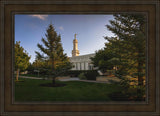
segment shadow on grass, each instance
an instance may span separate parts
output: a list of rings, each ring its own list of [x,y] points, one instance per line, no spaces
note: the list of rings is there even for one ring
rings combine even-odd
[[[54,83],[56,84],[50,83],[46,83],[44,84],[40,84],[40,86],[47,87],[62,87],[66,86],[66,84],[60,83]]]
[[[20,82],[24,82],[24,80],[15,80],[16,84],[18,82],[19,83]]]

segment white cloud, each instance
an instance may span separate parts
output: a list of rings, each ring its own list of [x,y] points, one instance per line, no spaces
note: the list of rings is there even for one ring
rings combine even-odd
[[[31,17],[35,17],[40,19],[43,20],[47,20],[45,19],[49,16],[47,15],[30,15]]]
[[[59,28],[62,32],[64,29],[61,25]]]

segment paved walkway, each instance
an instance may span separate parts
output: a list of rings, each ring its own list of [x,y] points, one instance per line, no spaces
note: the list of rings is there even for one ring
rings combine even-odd
[[[78,80],[80,81],[87,82],[100,83],[108,83],[109,85],[109,82],[96,81],[92,80]]]
[[[80,79],[76,77],[71,77],[73,78],[63,79],[57,79],[60,81],[80,81],[87,82],[100,83],[109,83],[107,82],[98,81],[90,80],[80,80]],[[44,78],[36,77],[32,77],[22,76],[18,76],[21,78],[35,79],[44,79]],[[48,81],[49,79],[46,78]]]
[[[73,78],[65,79],[60,79],[60,81],[79,81],[88,82],[101,83],[105,83],[107,82],[103,82],[91,80],[80,80],[80,79],[76,77],[71,77]]]
[[[63,79],[59,79],[57,80],[64,81],[79,81],[80,79],[76,77],[72,77],[72,78]]]
[[[42,79],[44,78],[36,77],[32,77],[24,76],[20,76],[18,77],[22,78],[35,79]]]

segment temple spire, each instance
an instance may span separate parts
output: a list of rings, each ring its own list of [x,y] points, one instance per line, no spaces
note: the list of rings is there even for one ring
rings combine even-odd
[[[77,36],[76,32],[74,35],[74,36],[76,40],[76,34]]]
[[[74,34],[73,47],[72,53],[72,57],[77,56],[79,56],[78,44],[78,40],[76,39],[76,35],[78,34]]]

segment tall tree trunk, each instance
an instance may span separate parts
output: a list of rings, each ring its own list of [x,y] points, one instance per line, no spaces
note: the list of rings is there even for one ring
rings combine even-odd
[[[142,87],[143,85],[143,77],[142,72],[143,74],[143,67],[142,69],[143,64],[144,63],[140,62],[138,64],[138,86]],[[137,100],[143,100],[143,93],[140,87],[139,89],[138,87],[137,91],[138,97],[137,95]]]
[[[138,85],[141,86],[143,85],[143,74],[142,76],[143,70],[143,62],[144,62],[142,58],[144,56],[140,55],[142,53],[140,49],[139,51],[138,60]]]
[[[16,80],[17,81],[18,81],[19,73],[19,69],[17,69]]]
[[[51,67],[53,72],[54,72],[55,66],[55,62],[53,57],[51,63],[52,63],[51,66],[53,67]],[[55,85],[55,77],[52,77],[52,84]],[[52,76],[53,76],[53,75],[52,74]]]
[[[138,84],[139,86],[143,85],[143,78],[142,73],[143,69],[141,67],[143,66],[142,63],[138,63]]]

